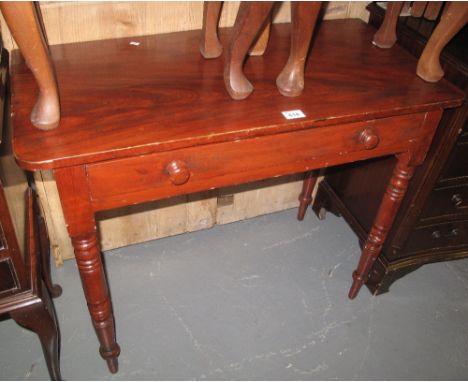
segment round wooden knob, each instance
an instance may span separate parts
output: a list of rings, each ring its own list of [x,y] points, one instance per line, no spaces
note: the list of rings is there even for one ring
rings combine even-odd
[[[378,136],[373,130],[369,129],[364,129],[360,134],[359,139],[360,143],[362,143],[365,149],[369,150],[374,148],[379,144],[380,140]]]
[[[178,160],[172,160],[166,167],[166,171],[169,177],[173,184],[177,185],[181,185],[186,183],[189,179],[191,174],[187,165],[184,161]]]

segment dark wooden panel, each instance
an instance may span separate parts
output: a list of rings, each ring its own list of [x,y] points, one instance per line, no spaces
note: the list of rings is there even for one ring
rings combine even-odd
[[[4,259],[0,261],[0,295],[11,292],[18,289],[18,282],[14,270],[13,265],[10,259]]]
[[[439,218],[452,219],[464,215],[468,215],[468,184],[464,184],[458,186],[442,188],[436,188],[429,197],[424,209],[421,213],[421,221],[425,223],[429,220],[434,219],[441,219]]]

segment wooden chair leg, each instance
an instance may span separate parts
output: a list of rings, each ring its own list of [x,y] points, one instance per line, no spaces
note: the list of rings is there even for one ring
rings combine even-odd
[[[274,1],[267,1],[263,2],[241,2],[232,34],[232,39],[227,52],[224,70],[224,80],[226,89],[231,97],[236,100],[246,99],[252,93],[253,87],[243,73],[243,64],[246,56],[254,40],[258,34],[273,6]]]
[[[32,2],[0,2],[0,8],[11,32],[28,66],[31,70],[37,82],[39,89],[39,95],[31,113],[31,121],[33,125],[42,130],[49,130],[57,127],[60,119],[60,110],[58,90],[51,60],[49,56],[49,52],[42,33],[35,8]]]
[[[301,2],[291,2],[291,17],[292,21],[291,44],[289,59],[276,81],[278,89],[282,95],[292,97],[298,96],[302,93],[304,86],[304,70],[308,51],[316,22],[321,6],[321,2]]]
[[[388,2],[383,22],[379,29],[374,36],[372,43],[380,48],[390,48],[397,42],[396,29],[397,21],[404,3],[400,1],[396,1],[394,2]]]
[[[370,232],[364,246],[357,269],[353,272],[353,283],[349,293],[349,298],[352,299],[356,297],[360,289],[367,279],[373,265],[380,253],[387,236],[389,228],[391,227],[407,189],[410,180],[416,167],[411,163],[411,158],[410,154],[406,153],[396,156],[398,160],[382,200]]]
[[[262,31],[254,44],[254,46],[250,49],[249,54],[251,56],[262,56],[264,53],[268,45],[270,35],[271,23],[271,18],[265,25]]]
[[[222,6],[222,1],[205,1],[204,4],[203,23],[202,34],[200,45],[200,51],[203,57],[207,59],[219,57],[222,54],[223,48],[218,36],[218,24]]]
[[[316,183],[317,179],[317,171],[310,171],[305,174],[302,190],[298,198],[300,203],[298,211],[297,219],[301,222],[304,218],[305,214],[308,207],[312,201],[312,193]]]
[[[438,82],[444,75],[440,62],[440,55],[443,49],[447,44],[455,35],[468,21],[468,3],[454,1],[447,4],[444,10],[440,21],[428,41],[418,62],[417,69],[417,75],[427,82]]]
[[[52,380],[61,380],[59,357],[60,349],[60,336],[56,316],[50,298],[47,293],[44,285],[42,285],[40,294],[41,302],[16,310],[10,313],[11,317],[20,325],[36,333],[40,340],[47,366],[50,376]]]

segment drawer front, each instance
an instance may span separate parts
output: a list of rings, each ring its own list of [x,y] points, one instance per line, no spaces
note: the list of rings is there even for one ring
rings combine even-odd
[[[406,243],[401,253],[407,254],[428,251],[432,251],[452,249],[457,249],[466,247],[468,250],[468,220],[458,221],[449,223],[432,225],[414,229],[414,231],[410,234]]]
[[[433,190],[428,199],[421,214],[421,220],[424,221],[428,219],[442,217],[444,216],[451,217],[461,216],[467,214],[468,216],[468,184],[453,187],[441,188]]]
[[[351,124],[321,127],[293,132],[202,146],[193,147],[167,152],[157,153],[88,165],[87,172],[92,201],[96,210],[101,210],[188,193],[305,171],[403,151],[408,147],[408,141],[420,134],[424,113]]]

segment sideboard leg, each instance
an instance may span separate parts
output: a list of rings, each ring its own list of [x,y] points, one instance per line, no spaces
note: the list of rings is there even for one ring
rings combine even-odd
[[[253,92],[253,86],[245,76],[243,72],[243,64],[248,51],[259,32],[274,4],[273,0],[263,2],[242,2],[239,9],[232,34],[231,42],[227,51],[224,69],[224,80],[226,89],[231,97],[236,100],[241,100],[246,98]]]
[[[298,96],[302,93],[304,86],[304,72],[307,55],[316,22],[321,6],[322,2],[301,2],[291,2],[291,16],[292,22],[291,43],[290,54],[287,63],[277,78],[276,82],[278,90],[282,95],[292,97]]]
[[[298,198],[300,203],[298,211],[297,219],[301,221],[304,219],[305,214],[308,207],[312,201],[312,193],[316,183],[317,179],[317,171],[313,170],[315,171],[310,171],[306,173],[304,178],[302,190]]]
[[[396,29],[397,21],[404,3],[400,1],[396,1],[394,2],[388,2],[387,7],[384,18],[383,23],[375,34],[372,43],[380,48],[390,48],[397,42]]]
[[[349,298],[352,299],[356,297],[361,287],[366,281],[373,265],[379,255],[388,233],[397,213],[415,169],[414,165],[411,161],[411,153],[397,155],[398,160],[382,200],[370,232],[364,246],[357,269],[353,272],[353,283],[349,293]]]
[[[205,1],[204,4],[203,23],[201,40],[200,45],[200,51],[203,57],[207,59],[219,57],[222,54],[223,48],[218,36],[218,24],[222,6],[222,1]]]
[[[468,3],[452,1],[447,4],[444,10],[440,21],[431,36],[423,51],[418,63],[416,72],[419,77],[428,82],[437,82],[445,75],[440,63],[440,55],[443,49],[447,44],[455,35],[468,21]]]
[[[107,282],[101,259],[101,254],[98,245],[96,232],[91,232],[81,236],[72,237],[72,242],[75,252],[76,259],[86,298],[93,325],[100,343],[100,354],[106,361],[111,372],[116,373],[118,369],[118,357],[120,349],[115,339],[115,328],[113,315],[108,291]]]
[[[38,18],[33,2],[0,2],[0,9],[17,44],[28,66],[32,72],[37,82],[39,89],[39,95],[31,113],[31,121],[34,126],[43,130],[49,130],[57,127],[60,119],[60,110],[58,90],[54,72],[48,49],[39,23]]]

